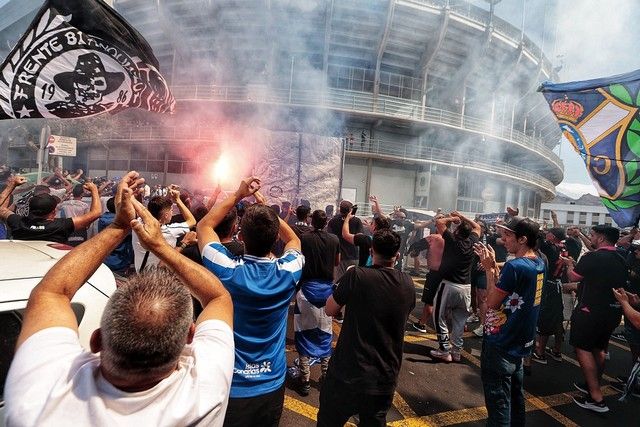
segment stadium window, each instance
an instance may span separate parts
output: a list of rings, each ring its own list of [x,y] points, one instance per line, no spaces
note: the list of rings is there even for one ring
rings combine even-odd
[[[140,172],[146,172],[147,170],[147,161],[145,160],[136,160],[132,159],[130,162],[130,166],[131,170],[134,170]]]
[[[126,171],[130,170],[129,167],[129,161],[128,159],[124,159],[122,160],[109,160],[109,170],[112,171],[116,170],[121,171]]]
[[[571,224],[574,223],[574,212],[572,211],[568,211],[567,214],[567,223]]]

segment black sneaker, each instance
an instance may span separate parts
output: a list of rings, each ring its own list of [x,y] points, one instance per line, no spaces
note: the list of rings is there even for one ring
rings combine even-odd
[[[622,333],[613,333],[610,337],[620,341],[625,342],[627,342],[627,340],[624,334]]]
[[[545,350],[547,355],[548,355],[553,359],[556,361],[561,362],[562,360],[562,354],[559,352],[555,352],[552,348],[548,347]]]
[[[302,396],[308,396],[310,392],[310,384],[307,380],[307,382],[301,382],[299,388],[299,394]]]
[[[344,319],[344,317],[342,313],[340,312],[335,316],[334,316],[333,320],[340,324],[342,324]]]
[[[604,399],[600,402],[595,402],[591,397],[587,396],[579,396],[577,397],[573,397],[574,402],[579,406],[585,409],[600,413],[604,413],[609,411],[609,409],[605,403]]]
[[[581,392],[587,395],[590,395],[588,387],[586,383],[580,383],[574,382],[573,384],[576,389]]]
[[[542,354],[543,355],[539,355],[534,351],[532,354],[531,359],[536,362],[541,364],[545,364],[545,366],[548,362],[547,361],[546,355]]]
[[[426,325],[422,324],[419,322],[412,322],[411,324],[414,329],[422,333],[426,333],[427,332],[426,327]]]

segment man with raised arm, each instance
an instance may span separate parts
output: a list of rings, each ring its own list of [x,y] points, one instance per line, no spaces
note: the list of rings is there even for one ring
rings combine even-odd
[[[72,250],[53,267],[31,293],[17,344],[17,351],[8,375],[5,391],[7,425],[142,425],[167,426],[199,424],[221,426],[224,418],[232,374],[234,354],[232,327],[233,309],[229,294],[210,272],[179,254],[164,241],[159,224],[142,205],[133,198],[133,192],[145,181],[135,172],[129,172],[119,184],[116,200],[117,211],[114,222],[94,237]],[[114,292],[105,308],[100,326],[91,337],[91,353],[82,348],[78,339],[78,324],[71,306],[71,299],[98,267],[102,260],[130,233],[131,227],[150,250],[158,256],[171,271],[159,269],[135,276]],[[206,307],[193,325],[192,303],[189,291]],[[144,222],[135,220],[138,215]]]
[[[56,218],[56,208],[59,202],[59,198],[47,193],[39,194],[31,198],[29,202],[29,215],[25,217],[15,214],[11,210],[0,206],[0,220],[5,220],[14,239],[23,240],[43,240],[61,243],[66,243],[70,235],[75,231],[84,230],[94,221],[99,218],[102,213],[100,199],[97,187],[93,182],[84,183],[83,188],[91,193],[92,198],[89,212],[82,215],[69,218]]]
[[[256,176],[242,180],[235,193],[215,205],[197,225],[198,243],[203,259],[203,264],[219,278],[232,296],[234,311],[236,357],[232,387],[224,426],[278,426],[283,408],[286,367],[285,348],[286,326],[289,303],[295,291],[296,283],[300,280],[304,262],[300,241],[293,231],[265,202],[264,197],[259,193],[260,181]],[[237,203],[253,194],[259,202],[246,209],[240,224],[240,236],[245,246],[245,255],[237,257],[232,254],[220,243],[220,239],[214,229]],[[278,259],[270,251],[278,236],[285,244],[283,255]]]
[[[459,361],[463,343],[464,326],[470,312],[471,289],[470,280],[471,269],[474,259],[473,244],[478,242],[481,234],[481,228],[479,224],[455,211],[447,217],[442,217],[436,220],[437,232],[444,238],[444,247],[439,270],[441,279],[434,300],[433,318],[440,349],[430,350],[431,357],[447,362]],[[450,340],[447,322],[447,316],[451,316],[451,338]],[[452,224],[457,224],[455,231],[451,232],[448,227]]]

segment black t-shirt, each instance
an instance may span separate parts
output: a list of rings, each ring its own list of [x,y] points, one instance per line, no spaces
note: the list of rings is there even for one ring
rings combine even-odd
[[[57,218],[52,220],[31,216],[25,217],[15,214],[13,214],[8,217],[6,222],[11,231],[12,238],[18,240],[41,240],[62,243],[67,243],[68,238],[74,231],[74,224],[72,218]]]
[[[508,254],[505,246],[497,243],[497,240],[500,236],[494,232],[493,234],[488,234],[486,237],[487,244],[493,248],[495,253],[496,262],[505,262]]]
[[[244,243],[240,241],[233,239],[231,241],[227,242],[221,242],[222,245],[230,252],[235,256],[240,256],[245,254],[245,250]]]
[[[302,281],[313,280],[318,280],[333,281],[333,272],[336,260],[339,250],[339,243],[338,238],[334,235],[321,230],[313,230],[300,236],[302,253],[305,257],[305,261],[301,278]]]
[[[391,268],[373,266],[368,268],[358,267],[349,268],[340,279],[333,294],[335,301],[340,305],[346,305],[343,325],[329,368],[333,375],[343,382],[350,384],[369,394],[391,394],[395,387],[402,360],[405,326],[409,315],[415,306],[415,291],[413,283],[409,275]]]
[[[561,253],[564,248],[551,242],[545,239],[540,246],[540,250],[546,257],[548,262],[547,279],[553,280],[562,278],[562,274],[564,270],[564,263],[560,262],[560,257]]]
[[[299,238],[304,234],[309,232],[313,230],[313,227],[305,223],[301,222],[296,222],[295,224],[291,225],[291,228],[294,232]]]
[[[439,270],[441,272],[443,279],[456,283],[466,284],[470,283],[470,274],[475,254],[472,246],[479,241],[479,236],[472,232],[468,238],[462,239],[456,238],[448,229],[441,235],[445,241],[441,264]]]
[[[565,240],[565,246],[569,255],[575,260],[578,260],[582,249],[582,242],[578,239],[571,236],[567,236]]]
[[[583,277],[579,285],[577,294],[579,303],[577,309],[587,310],[592,313],[606,314],[613,312],[620,312],[620,306],[614,296],[612,288],[627,287],[628,271],[625,259],[614,250],[600,248],[596,251],[585,253],[575,267],[575,272]]]
[[[403,219],[399,220],[393,220],[392,223],[391,230],[399,234],[401,238],[401,243],[400,247],[399,252],[402,257],[406,249],[406,245],[409,234],[414,230],[414,223],[409,220]]]
[[[347,241],[342,238],[342,228],[344,220],[341,215],[336,215],[328,222],[327,231],[335,235],[339,238],[341,260],[358,260],[358,251],[356,246],[347,242]],[[356,217],[352,217],[349,223],[349,232],[354,235],[362,232],[362,223],[360,219]]]
[[[372,238],[362,233],[354,235],[354,244],[358,247],[359,253],[359,259],[358,266],[366,266],[370,256],[370,249],[372,245]]]
[[[184,248],[181,253],[186,257],[198,264],[202,265],[202,257],[199,249],[197,244],[193,244]],[[229,242],[221,242],[221,244],[235,256],[240,256],[244,254],[244,244],[236,240],[233,240]]]

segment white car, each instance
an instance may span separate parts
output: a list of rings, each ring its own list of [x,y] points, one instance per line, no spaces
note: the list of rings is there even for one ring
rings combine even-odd
[[[15,345],[21,326],[23,313],[31,291],[40,281],[51,267],[72,248],[63,244],[40,241],[18,241],[0,240],[0,426],[4,426],[4,385],[10,364],[13,357]],[[101,265],[98,269],[77,292],[72,301],[72,307],[79,324],[79,336],[81,344],[88,350],[90,336],[99,326],[102,313],[109,298],[116,289],[116,282],[113,274],[105,265]]]

